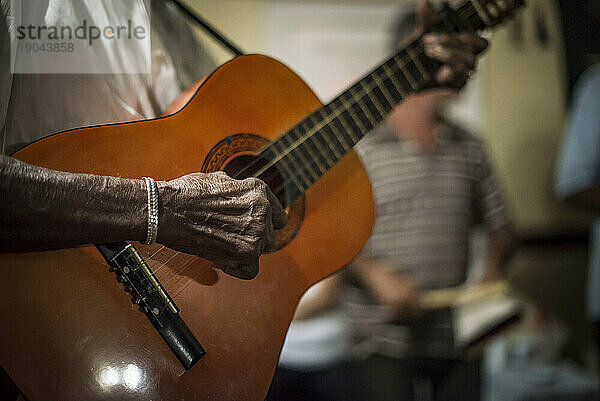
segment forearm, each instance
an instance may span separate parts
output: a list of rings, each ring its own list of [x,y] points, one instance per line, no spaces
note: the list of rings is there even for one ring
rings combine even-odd
[[[113,177],[66,173],[42,168],[24,163],[8,157],[0,156],[0,197],[2,205],[0,212],[0,251],[11,251],[43,250],[70,247],[83,244],[105,243],[126,240],[144,240],[146,228],[146,193],[143,181]]]
[[[352,263],[350,267],[350,272],[365,288],[374,293],[377,292],[380,283],[385,279],[385,275],[390,274],[379,258],[364,256],[358,256]]]
[[[516,246],[514,231],[511,225],[507,225],[489,233],[487,250],[482,281],[491,281],[497,279],[499,279],[504,272],[505,267],[514,253]]]
[[[378,302],[385,306],[389,309],[389,319],[392,321],[406,317],[418,312],[420,308],[420,291],[411,277],[405,274],[393,270],[384,259],[366,257],[361,257],[353,262],[353,271],[356,276],[372,294]]]

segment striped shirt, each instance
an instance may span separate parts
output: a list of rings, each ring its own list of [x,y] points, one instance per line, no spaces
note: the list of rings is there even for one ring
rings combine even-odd
[[[376,206],[376,218],[373,232],[363,252],[364,256],[383,258],[397,271],[410,276],[421,289],[433,289],[458,285],[465,281],[469,255],[469,240],[472,227],[483,225],[490,232],[509,223],[508,213],[481,140],[461,130],[453,128],[453,134],[441,141],[434,153],[423,153],[411,142],[401,140],[383,124],[357,145],[356,150],[368,173],[373,189]],[[433,316],[428,316],[408,330],[403,326],[389,324],[385,320],[385,313],[363,289],[351,286],[344,297],[350,316],[366,350],[392,356],[400,356],[412,351],[413,339],[418,331],[421,345],[436,355],[445,354],[452,346],[452,318],[447,311]]]

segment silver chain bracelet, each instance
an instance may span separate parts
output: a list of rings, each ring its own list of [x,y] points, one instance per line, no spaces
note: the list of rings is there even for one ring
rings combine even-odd
[[[154,179],[149,177],[142,177],[146,184],[147,194],[148,220],[147,221],[147,234],[146,241],[142,244],[149,245],[154,244],[156,241],[158,230],[158,208],[159,204],[158,193],[158,188],[156,183]]]

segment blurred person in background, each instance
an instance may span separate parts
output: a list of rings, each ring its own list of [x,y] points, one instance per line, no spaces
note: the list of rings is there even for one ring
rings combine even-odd
[[[313,400],[375,400],[373,391],[365,386],[362,380],[364,365],[354,357],[354,344],[351,339],[352,333],[347,323],[345,307],[340,301],[340,294],[344,292],[343,274],[336,274],[311,287],[301,301],[287,335],[278,366],[266,400],[270,401]],[[418,7],[420,18],[417,26],[415,12],[411,14],[412,24],[408,24],[398,31],[396,45],[403,39],[421,32],[433,15],[431,5],[425,1],[421,1]],[[469,54],[477,54],[484,46],[470,42],[457,49],[462,55],[454,60],[468,63]],[[420,112],[415,106],[404,107],[403,103],[397,109],[406,110],[406,114],[398,114],[396,118],[402,119],[406,118],[408,124],[415,119],[421,121]],[[442,98],[448,92],[454,94],[456,90],[441,90]],[[387,393],[383,399],[390,400],[399,399]],[[376,131],[367,135],[379,136]],[[420,99],[424,95],[418,94],[414,98]],[[404,101],[410,103],[412,95]],[[393,52],[398,49],[394,45]],[[368,163],[365,167],[369,170]],[[377,188],[375,194],[377,198]]]
[[[569,121],[566,131],[564,141],[557,168],[555,182],[556,193],[560,198],[576,208],[586,209],[593,212],[595,217],[590,230],[590,246],[588,280],[588,318],[595,326],[597,344],[599,352],[600,330],[600,154],[600,62],[588,68],[579,78],[574,89]],[[600,363],[600,354],[596,362]]]
[[[469,243],[473,227],[484,226],[487,236],[487,253],[480,283],[500,278],[501,266],[512,248],[513,238],[509,215],[482,140],[453,125],[443,117],[443,107],[457,98],[459,90],[439,88],[412,95],[391,112],[386,122],[376,129],[358,144],[357,149],[372,183],[376,206],[376,219],[371,238],[362,253],[351,265],[348,271],[351,283],[344,292],[344,302],[354,333],[356,349],[365,359],[353,380],[363,389],[363,399],[389,401],[426,399],[443,400],[478,400],[480,392],[479,360],[468,361],[455,349],[452,312],[448,309],[425,313],[419,306],[423,291],[458,286],[465,282],[469,259]],[[394,47],[415,28],[415,14],[402,16],[397,24]]]

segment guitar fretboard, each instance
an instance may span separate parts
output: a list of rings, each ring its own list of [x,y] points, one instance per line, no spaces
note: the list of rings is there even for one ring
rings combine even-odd
[[[425,55],[423,43],[420,38],[409,43],[401,50],[365,76],[329,103],[314,112],[286,133],[266,147],[261,153],[270,163],[254,175],[258,176],[265,172],[271,165],[276,165],[289,182],[294,186],[290,201],[303,193],[332,167],[370,131],[383,121],[389,112],[408,95],[421,89],[432,80],[433,75],[437,69],[437,65]],[[460,30],[476,31],[485,27],[478,15],[476,8],[469,1],[457,10],[458,20],[439,19],[434,29],[451,31]]]

